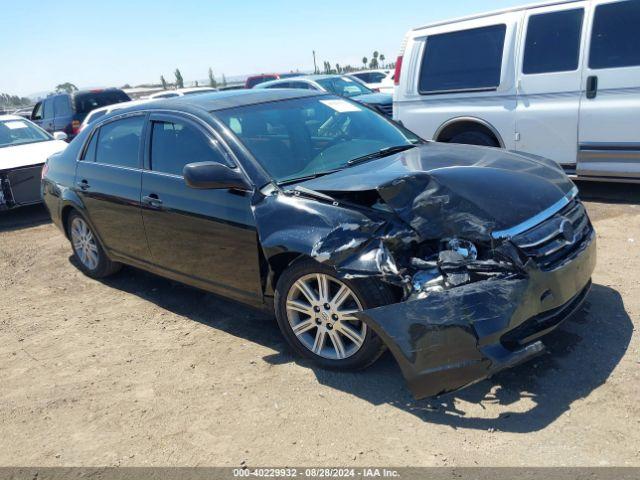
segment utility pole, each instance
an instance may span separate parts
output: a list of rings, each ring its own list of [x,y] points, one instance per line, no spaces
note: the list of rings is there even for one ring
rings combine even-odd
[[[316,61],[316,54],[315,50],[313,50],[313,54],[314,70],[314,74],[316,74],[318,73]]]

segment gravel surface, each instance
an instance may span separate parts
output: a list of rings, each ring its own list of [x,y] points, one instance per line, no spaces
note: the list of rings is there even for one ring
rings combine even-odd
[[[640,347],[637,330],[640,320],[640,197],[638,186],[580,184],[598,234],[599,259],[593,289],[583,310],[546,338],[548,354],[461,391],[433,400],[413,401],[392,357],[387,355],[365,373],[345,374],[323,371],[293,357],[285,345],[272,318],[229,301],[128,267],[106,282],[88,279],[72,265],[68,241],[50,222],[42,206],[0,213],[0,466],[185,466],[189,465],[232,466],[488,466],[492,465],[527,466],[640,466]]]

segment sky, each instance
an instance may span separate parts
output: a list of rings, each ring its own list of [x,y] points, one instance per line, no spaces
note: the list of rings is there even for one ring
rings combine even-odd
[[[206,79],[209,66],[218,79],[223,72],[228,78],[238,75],[266,72],[311,71],[313,67],[312,50],[316,51],[319,66],[326,60],[332,63],[360,65],[362,58],[377,50],[390,60],[395,59],[404,35],[409,29],[436,21],[530,3],[530,0],[324,0],[317,2],[294,0],[98,0],[0,0],[0,92],[24,96],[54,89],[59,83],[70,82],[81,88],[158,83],[161,75],[173,82],[176,67],[180,68],[185,83]]]

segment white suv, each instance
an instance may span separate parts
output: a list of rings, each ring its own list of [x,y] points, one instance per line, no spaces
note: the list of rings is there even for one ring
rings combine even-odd
[[[561,164],[568,173],[586,179],[602,179],[616,181],[640,181],[640,0],[589,0],[585,1],[557,1],[535,6],[522,7],[417,28],[407,33],[396,67],[396,88],[394,96],[394,118],[423,137],[446,142],[478,144],[527,152],[550,158]]]

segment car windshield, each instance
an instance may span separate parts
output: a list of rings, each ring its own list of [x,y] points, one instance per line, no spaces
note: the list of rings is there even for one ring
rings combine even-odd
[[[373,93],[373,91],[357,81],[346,77],[331,77],[327,78],[319,79],[315,81],[329,92],[338,95],[346,97],[353,97],[366,94]]]
[[[0,120],[0,148],[52,140],[52,137],[47,133],[35,125],[27,121],[19,119],[8,119],[6,120]]]
[[[395,147],[410,148],[422,140],[409,131],[398,126],[366,107],[346,99],[328,95],[294,99],[240,107],[214,112],[238,137],[276,182],[284,183],[328,173],[348,167],[356,159],[358,164],[363,157],[391,152]]]

